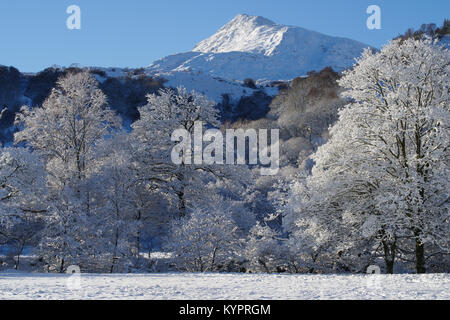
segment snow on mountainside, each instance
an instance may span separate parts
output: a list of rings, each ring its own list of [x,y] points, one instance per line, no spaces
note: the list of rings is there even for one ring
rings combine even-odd
[[[287,31],[288,27],[276,24],[269,20],[262,17],[250,16],[242,14],[236,17],[230,22],[224,26],[215,34],[209,38],[201,42],[194,48],[193,52],[209,52],[220,53],[238,51],[255,53],[267,55],[271,55],[276,47],[280,44],[283,39],[283,34]]]
[[[232,99],[236,100],[243,96],[250,95],[256,90],[246,87],[244,87],[241,82],[230,81],[204,74],[188,72],[158,72],[156,73],[145,69],[145,74],[148,76],[158,78],[162,78],[168,82],[164,82],[164,86],[175,88],[181,86],[185,87],[189,91],[193,90],[204,95],[217,102],[221,102],[223,94],[228,94]],[[105,81],[108,78],[117,78],[119,79],[129,77],[129,71],[134,69],[109,68],[95,67],[89,67],[87,68],[93,71],[100,71],[105,73],[106,78],[95,74],[96,79],[101,83]],[[276,88],[266,88],[265,93],[275,95],[277,92]],[[130,76],[135,79],[139,79],[140,75]]]
[[[355,58],[359,56],[363,49],[369,46],[353,40],[329,36],[297,27],[280,25],[262,17],[249,16],[242,13],[220,29],[216,34],[201,42],[190,52],[182,53],[169,56],[156,61],[148,67],[148,71],[154,74],[171,74],[179,72],[185,72],[197,74],[204,74],[229,80],[242,80],[249,78],[260,80],[289,80],[303,75],[312,70],[320,70],[329,65],[338,72],[353,65]]]

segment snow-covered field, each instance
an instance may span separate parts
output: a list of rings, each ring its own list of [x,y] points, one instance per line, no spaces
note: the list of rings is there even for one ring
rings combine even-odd
[[[446,299],[450,299],[450,274],[412,275],[329,275],[325,276],[309,275],[267,275],[233,274],[166,274],[94,275],[82,274],[80,278],[76,276],[48,274],[0,273],[0,299],[170,299],[207,300],[212,299],[223,300],[232,300],[241,299],[245,300],[338,299]]]

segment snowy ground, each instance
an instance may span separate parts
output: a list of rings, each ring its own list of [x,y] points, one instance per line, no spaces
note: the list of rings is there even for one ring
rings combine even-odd
[[[94,275],[82,274],[81,277],[65,275],[6,273],[0,273],[0,299],[171,299],[205,300],[214,299],[270,300],[275,299],[285,300],[296,299],[437,299],[450,299],[450,274],[419,275],[332,275],[328,276],[306,275],[256,275],[234,274],[176,274],[114,275]]]

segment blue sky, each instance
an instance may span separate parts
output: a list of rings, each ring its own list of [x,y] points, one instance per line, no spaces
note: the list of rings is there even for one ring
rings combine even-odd
[[[450,11],[450,1],[446,0],[418,1],[414,0],[392,0],[388,1],[364,0],[228,0],[221,1],[207,0],[68,0],[1,0],[0,5],[0,64],[14,66],[23,71],[36,72],[54,64],[66,66],[76,63],[86,66],[142,67],[151,64],[154,60],[170,54],[192,50],[195,44],[213,34],[223,25],[240,13],[263,16],[278,23],[297,26],[331,35],[351,38],[376,47],[380,47],[393,37],[405,31],[410,27],[419,28],[421,24],[433,22],[440,25]],[[380,5],[382,14],[382,30],[368,30],[366,26],[367,15],[366,8],[371,4]],[[74,4],[81,8],[81,30],[67,30],[66,25],[67,14],[65,8]]]

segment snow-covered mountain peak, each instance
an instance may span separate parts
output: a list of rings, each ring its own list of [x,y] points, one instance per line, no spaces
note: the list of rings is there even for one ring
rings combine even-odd
[[[251,16],[244,14],[240,14],[231,21],[222,27],[216,34],[201,42],[194,48],[193,52],[216,53],[223,53],[236,51],[262,54],[267,55],[271,55],[282,40],[285,32],[287,31],[288,27],[282,25],[278,25],[272,21],[260,16]]]
[[[368,45],[349,39],[330,36],[298,27],[278,24],[263,17],[240,14],[217,31],[214,35],[199,43],[192,51],[168,56],[154,62],[148,68],[148,72],[157,75],[168,78],[176,74],[183,73],[219,78],[233,82],[251,78],[255,80],[288,80],[305,75],[310,71],[314,70],[318,71],[329,66],[337,71],[341,71],[352,66],[355,60]]]
[[[276,25],[276,23],[272,21],[261,16],[253,16],[245,14],[238,14],[234,19],[224,26],[229,28],[234,26],[238,27],[244,25],[251,24],[255,26],[272,25]]]

